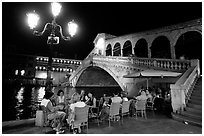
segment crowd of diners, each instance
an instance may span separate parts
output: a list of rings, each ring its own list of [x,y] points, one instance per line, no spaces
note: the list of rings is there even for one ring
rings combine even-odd
[[[70,131],[81,133],[81,124],[77,124],[74,129],[72,125],[71,125],[74,120],[75,114],[74,116],[75,107],[84,107],[87,105],[91,108],[97,107],[99,110],[99,121],[104,121],[108,119],[109,117],[110,107],[111,103],[118,103],[122,104],[125,101],[127,101],[131,99],[127,97],[127,92],[123,92],[115,94],[111,96],[107,96],[106,94],[103,94],[103,96],[97,100],[95,96],[94,97],[93,92],[89,92],[87,93],[83,90],[82,89],[80,93],[75,92],[68,101],[65,97],[64,92],[63,90],[59,90],[56,98],[53,92],[45,92],[45,94],[43,100],[42,100],[40,105],[41,105],[45,106],[48,110],[48,112],[47,116],[48,120],[54,120],[51,126],[56,132],[57,134],[64,133],[64,129],[63,131],[64,126],[69,126]],[[166,92],[164,97],[162,97],[162,92],[160,88],[159,87],[157,92],[152,91],[150,92],[142,87],[138,93],[137,96],[132,97],[131,100],[147,100],[147,102],[152,102],[150,101],[156,100],[155,98],[169,99],[171,97]],[[158,101],[158,103],[155,102],[155,109],[160,110],[161,106],[161,101]],[[134,104],[130,105],[130,111],[134,111]],[[117,121],[121,119],[118,117],[113,119]]]

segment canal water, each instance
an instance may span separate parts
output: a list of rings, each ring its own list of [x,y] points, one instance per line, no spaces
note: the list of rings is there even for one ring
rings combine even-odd
[[[6,85],[3,85],[2,88],[2,121],[18,120],[31,118],[35,118],[36,110],[38,109],[38,105],[43,98],[43,97],[45,93],[45,87],[40,86],[26,85],[23,86],[19,84],[10,84]],[[80,92],[82,89],[85,90],[86,94],[89,92],[92,92],[94,96],[98,99],[106,92],[107,96],[112,96],[114,92],[115,93],[118,93],[122,91],[120,87],[77,87],[75,91]]]

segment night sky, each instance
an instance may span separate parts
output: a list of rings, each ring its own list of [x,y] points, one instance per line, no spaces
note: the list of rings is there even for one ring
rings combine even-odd
[[[98,33],[106,33],[118,36],[156,28],[170,25],[203,17],[202,16],[202,3],[200,2],[193,3],[187,2],[177,3],[179,2],[171,3],[167,2],[161,3],[155,2],[151,3],[147,2],[142,3],[136,2],[74,2],[69,2],[65,3],[61,3],[62,9],[60,14],[57,18],[57,23],[62,26],[64,35],[68,35],[67,28],[67,23],[73,19],[77,22],[79,29],[78,33],[69,41],[64,41],[60,38],[60,44],[54,46],[54,52],[60,56],[66,58],[84,59],[94,47],[93,42]],[[26,20],[26,13],[35,10],[39,14],[40,18],[39,24],[36,29],[41,31],[46,23],[52,21],[52,16],[50,3],[43,3],[19,2],[15,3],[11,2],[2,2],[2,38],[3,36],[2,45],[2,54],[9,54],[14,53],[21,54],[48,56],[48,45],[46,44],[48,32],[41,37],[34,36],[28,26]]]

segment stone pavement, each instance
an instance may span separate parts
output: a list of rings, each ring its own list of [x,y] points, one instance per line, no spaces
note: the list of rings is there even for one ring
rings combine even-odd
[[[108,121],[100,123],[99,127],[96,122],[93,121],[89,123],[88,135],[89,134],[202,134],[202,128],[200,127],[190,125],[179,122],[165,115],[160,113],[156,113],[154,114],[150,111],[148,112],[147,113],[147,119],[141,118],[135,119],[135,117],[124,117],[124,122],[123,124],[119,124],[119,122],[111,122],[111,126],[109,129],[108,125]],[[28,121],[24,121],[24,125],[20,125],[16,126],[15,125],[14,123],[7,123],[7,125],[6,126],[4,122],[2,132],[4,134],[55,134],[55,131],[48,127],[38,127],[34,126],[34,122],[30,120],[26,120]],[[70,134],[69,130],[65,128],[65,134]],[[87,134],[86,129],[82,130],[82,134]]]

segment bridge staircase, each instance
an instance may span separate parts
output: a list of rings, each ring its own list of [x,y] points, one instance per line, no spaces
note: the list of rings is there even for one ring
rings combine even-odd
[[[176,114],[172,113],[172,117],[176,120],[184,122],[185,124],[189,124],[198,126],[202,127],[202,77],[200,77],[195,81],[194,85],[195,84],[193,88],[192,87],[192,92],[186,105],[185,109],[180,114]]]

